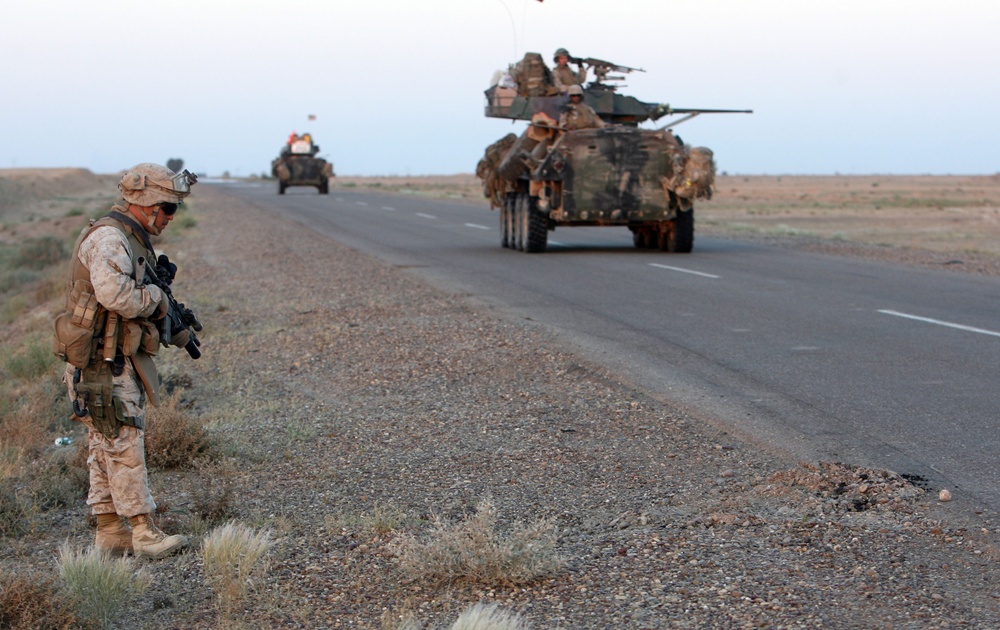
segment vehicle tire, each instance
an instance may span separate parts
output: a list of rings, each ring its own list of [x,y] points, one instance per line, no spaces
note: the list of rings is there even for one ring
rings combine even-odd
[[[510,215],[513,200],[512,196],[508,195],[504,197],[500,210],[500,220],[501,246],[505,248],[509,247]]]
[[[328,180],[324,180],[320,186],[318,188],[319,194],[328,194],[329,192],[329,182]]]
[[[287,187],[285,183],[279,180],[278,185],[278,194],[281,195],[285,194],[286,187]]]
[[[652,228],[645,227],[641,228],[637,228],[633,233],[633,242],[635,247],[641,249],[647,249],[657,247],[658,232]]]
[[[516,215],[516,194],[509,194],[508,196],[507,217],[506,215],[507,227],[506,231],[507,235],[507,248],[516,249],[516,223],[515,219]]]
[[[523,192],[517,192],[512,223],[513,228],[512,232],[513,238],[512,248],[522,252],[524,248],[525,231],[524,227],[525,221],[524,214],[525,216],[528,194]]]
[[[548,230],[548,217],[539,211],[537,207],[537,198],[529,196],[525,208],[525,236],[524,251],[528,253],[540,253],[546,251]]]
[[[678,211],[672,227],[668,232],[665,239],[666,251],[674,253],[689,253],[693,250],[694,232],[694,210],[692,208],[685,211]]]

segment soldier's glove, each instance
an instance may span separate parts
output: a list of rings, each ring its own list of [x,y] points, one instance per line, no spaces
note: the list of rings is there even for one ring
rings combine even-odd
[[[190,340],[190,332],[187,328],[172,333],[171,337],[170,344],[177,347],[182,348],[186,346]]]
[[[161,320],[167,316],[169,305],[169,301],[166,295],[161,293],[161,299],[157,306],[156,310],[150,318],[155,321]]]

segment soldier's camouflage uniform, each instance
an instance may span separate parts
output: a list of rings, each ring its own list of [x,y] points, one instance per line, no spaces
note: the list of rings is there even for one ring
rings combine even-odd
[[[88,462],[90,487],[87,501],[94,514],[116,513],[126,517],[155,512],[156,506],[149,489],[144,447],[144,430],[122,423],[115,438],[109,438],[96,429],[89,415],[82,418],[73,417],[88,426]],[[95,228],[80,244],[75,257],[89,272],[95,295],[104,308],[116,312],[124,320],[147,318],[155,312],[164,295],[156,285],[138,286],[133,279],[133,253],[125,234],[115,227],[106,225]],[[125,360],[123,373],[112,378],[112,396],[123,404],[125,416],[135,419],[135,424],[145,426],[145,390],[130,360]],[[75,368],[67,363],[64,380],[68,386],[71,401],[77,398],[72,381]],[[124,214],[128,211],[117,206],[113,209]]]
[[[586,70],[573,71],[568,65],[558,65],[558,63],[552,71],[554,84],[559,93],[565,94],[570,85],[582,85],[586,79]]]

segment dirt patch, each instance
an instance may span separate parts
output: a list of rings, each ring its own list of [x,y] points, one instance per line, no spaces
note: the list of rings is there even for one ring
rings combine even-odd
[[[697,211],[699,230],[706,233],[828,240],[837,243],[861,244],[888,248],[917,249],[958,256],[1000,256],[1000,176],[758,176],[754,177],[718,176],[714,198],[700,204]]]

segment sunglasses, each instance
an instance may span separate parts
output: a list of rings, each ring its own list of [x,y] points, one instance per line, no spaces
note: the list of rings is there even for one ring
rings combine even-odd
[[[173,216],[176,212],[178,208],[178,204],[174,203],[167,202],[163,202],[156,205],[163,211],[163,213],[168,216]]]

